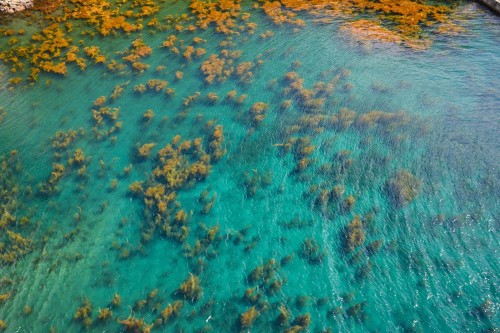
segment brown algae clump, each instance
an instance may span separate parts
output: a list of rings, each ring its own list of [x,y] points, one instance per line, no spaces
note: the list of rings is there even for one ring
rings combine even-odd
[[[124,326],[124,332],[129,333],[150,333],[153,327],[153,324],[149,324],[151,325],[146,324],[144,319],[140,319],[132,317],[130,317],[124,320],[120,320],[119,323]]]
[[[365,233],[363,228],[363,224],[361,220],[357,214],[351,222],[347,225],[345,233],[345,246],[348,251],[353,251],[356,247],[360,246],[364,243],[365,239]]]
[[[411,173],[407,170],[401,170],[395,174],[392,178],[387,181],[386,185],[386,189],[389,196],[395,205],[399,206],[403,206],[407,204],[412,201],[420,194],[422,186],[422,182]]]
[[[183,297],[191,302],[195,302],[201,297],[202,293],[202,289],[200,285],[200,278],[192,274],[190,274],[188,278],[181,284],[178,290],[178,291]]]
[[[73,317],[75,321],[80,321],[86,327],[90,327],[92,324],[92,317],[91,319],[92,313],[92,308],[91,304],[89,300],[84,300],[84,301],[81,307],[77,309]]]
[[[0,156],[0,230],[1,234],[0,261],[1,264],[13,264],[21,257],[31,252],[32,248],[32,241],[21,234],[24,228],[29,222],[29,217],[25,216],[17,216],[21,214],[21,201],[22,189],[18,183],[18,178],[21,171],[21,166],[17,151],[13,151],[7,156]],[[6,300],[12,295],[8,292],[2,295],[2,301]]]
[[[300,254],[301,257],[311,264],[321,264],[326,255],[325,250],[321,249],[319,245],[316,240],[310,238],[306,238],[302,244]]]
[[[163,324],[168,322],[170,318],[179,316],[180,312],[181,311],[183,306],[183,302],[181,301],[175,301],[173,305],[169,304],[166,308],[162,310],[158,319],[156,322],[160,322]]]
[[[240,315],[240,324],[242,328],[250,328],[253,324],[256,319],[260,314],[260,312],[254,307],[256,306],[252,306],[250,309]]]

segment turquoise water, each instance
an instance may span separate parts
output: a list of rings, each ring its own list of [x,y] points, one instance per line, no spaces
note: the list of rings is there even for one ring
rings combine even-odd
[[[1,293],[12,293],[0,306],[0,318],[8,324],[6,332],[121,332],[124,327],[117,322],[131,316],[152,324],[169,303],[184,301],[180,314],[152,330],[170,332],[284,331],[294,325],[294,317],[310,313],[309,331],[397,332],[478,332],[499,330],[499,247],[500,143],[498,136],[500,96],[500,19],[473,4],[458,8],[466,14],[460,24],[467,30],[458,36],[436,36],[429,50],[417,51],[390,44],[360,44],[339,31],[342,18],[328,25],[308,24],[298,32],[286,26],[276,27],[257,11],[250,12],[258,27],[257,34],[234,36],[231,49],[243,51],[237,62],[264,60],[253,72],[251,83],[245,84],[233,75],[225,83],[206,85],[200,67],[205,58],[222,50],[218,45],[225,37],[211,30],[176,34],[188,42],[195,36],[206,39],[206,54],[189,62],[160,47],[170,32],[123,35],[92,41],[106,54],[120,61],[117,51],[123,51],[139,36],[153,49],[153,54],[142,61],[151,68],[139,75],[128,67],[118,74],[106,70],[105,66],[89,66],[84,73],[70,66],[68,77],[41,75],[38,84],[8,89],[8,79],[15,76],[2,67],[0,105],[6,112],[0,125],[0,154],[6,156],[15,149],[22,168],[13,179],[19,187],[17,217],[30,216],[29,226],[18,229],[33,240],[31,252],[2,267]],[[134,181],[155,182],[151,174],[159,164],[155,155],[177,135],[190,140],[200,137],[206,148],[216,125],[223,125],[225,155],[212,165],[207,179],[192,179],[178,189],[172,216],[182,208],[187,214],[188,237],[181,242],[158,228],[151,230],[151,215],[142,197],[130,194],[129,187]],[[122,129],[102,139],[93,135],[92,107],[99,96],[108,96],[107,106],[120,108],[117,121],[122,121]],[[291,85],[285,74],[294,70],[309,90],[320,80],[331,86],[315,95],[325,101],[319,108],[306,109],[297,94],[285,90]],[[47,196],[36,189],[50,177],[53,162],[66,165],[57,193]],[[299,172],[296,165],[304,154],[298,142],[287,151],[283,145],[292,138],[308,138],[314,149],[310,155],[311,165]],[[166,80],[176,93],[172,96],[157,92],[135,93],[133,87],[153,79]],[[177,289],[192,274],[199,277],[202,291],[197,300],[187,299]],[[359,215],[365,240],[350,250],[347,245],[348,224]],[[65,149],[55,151],[51,142],[57,131],[78,130],[77,138]],[[415,196],[405,202],[392,186],[400,174],[409,174],[416,182],[403,182]],[[87,328],[73,316],[86,299],[92,304],[92,324]],[[67,164],[77,147],[85,153],[86,175],[78,176],[78,167]],[[121,296],[121,306],[112,308],[112,320],[98,321],[98,310],[109,306],[115,292]],[[256,127],[248,110],[259,101],[269,105],[264,118]],[[251,329],[240,326],[240,315],[253,306],[260,312]],[[147,143],[156,143],[148,159],[137,159],[137,148]],[[374,110],[384,111],[382,118],[366,126],[361,117]],[[273,260],[264,270],[271,277],[251,279],[252,270]],[[241,104],[230,101],[225,95],[232,90],[249,96]],[[291,320],[281,326],[277,321],[280,306],[286,306]],[[113,100],[109,98],[117,84],[125,87],[121,96]],[[198,92],[201,96],[187,107],[182,100]],[[355,112],[350,119],[338,115],[344,107]],[[3,24],[23,28],[22,17]],[[306,239],[319,248],[311,253],[305,250]],[[246,289],[256,287],[253,299],[244,298]],[[263,40],[259,35],[270,28],[275,35]],[[164,12],[185,11],[167,3]],[[149,122],[142,117],[149,108],[155,115]],[[217,93],[217,103],[207,101],[207,93]],[[204,244],[199,252],[191,252],[197,240]],[[212,239],[207,231],[217,225],[219,230]],[[101,128],[108,130],[114,123],[105,119]],[[337,198],[332,191],[335,185],[344,190]],[[292,100],[289,109],[281,108],[283,100]],[[350,195],[356,200],[352,207],[345,201]],[[183,79],[175,80],[175,72],[183,71]],[[204,212],[205,205],[214,203],[210,211]],[[157,296],[147,298],[157,288]]]

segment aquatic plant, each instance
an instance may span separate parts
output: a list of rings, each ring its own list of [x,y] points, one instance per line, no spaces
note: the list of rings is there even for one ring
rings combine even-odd
[[[3,294],[0,294],[0,304],[4,303],[6,301],[12,296],[12,292],[7,292]]]
[[[309,313],[306,314],[297,316],[291,324],[292,326],[283,332],[290,333],[295,333],[300,332],[307,331],[310,325],[311,321],[311,317]]]
[[[215,82],[222,83],[226,81],[234,71],[233,60],[228,58],[231,56],[227,53],[221,52],[221,56],[213,54],[206,59],[201,65],[200,69],[205,77],[205,81],[207,84],[211,84]]]
[[[92,317],[91,319],[92,313],[92,308],[91,304],[89,300],[84,300],[84,301],[81,307],[77,309],[77,310],[72,318],[76,321],[81,321],[85,327],[90,327],[92,324]]]
[[[217,94],[212,92],[210,93],[208,93],[206,97],[207,103],[211,105],[215,105],[218,101],[219,98]]]
[[[347,307],[346,313],[348,316],[353,317],[361,318],[362,314],[363,316],[364,309],[366,305],[366,302],[363,302],[355,304],[354,305],[348,308]]]
[[[278,271],[280,267],[274,258],[268,260],[268,261],[265,265],[263,264],[258,266],[248,275],[247,279],[251,284],[259,283],[263,287],[267,288],[269,292],[269,286],[272,282],[270,281],[276,281],[275,278]]]
[[[141,73],[148,69],[149,65],[139,62],[143,58],[147,57],[152,54],[153,51],[151,47],[144,43],[143,39],[137,39],[132,42],[131,47],[126,50],[122,59],[130,64],[132,68],[137,72]]]
[[[69,158],[68,163],[69,166],[77,166],[81,167],[84,163],[85,165],[86,158],[84,153],[82,149],[78,148],[79,149],[76,149],[73,155],[73,157]]]
[[[124,326],[124,331],[127,333],[150,333],[152,328],[153,328],[153,324],[149,325],[146,324],[144,319],[140,319],[132,317],[128,317],[127,319],[118,321],[120,324]]]
[[[344,200],[343,206],[345,211],[351,211],[353,208],[355,204],[356,200],[354,196],[350,195]]]
[[[178,290],[178,291],[183,297],[191,302],[195,302],[198,301],[202,294],[202,289],[200,285],[200,278],[192,274],[190,274],[186,279],[180,286]]]
[[[272,171],[261,171],[254,169],[250,171],[246,171],[242,174],[243,182],[243,187],[245,188],[247,197],[251,198],[256,194],[258,190],[265,188],[271,184],[273,175]]]
[[[147,109],[145,113],[143,115],[143,120],[146,122],[150,122],[153,117],[154,117],[154,111],[151,109]]]
[[[128,85],[128,81],[127,83],[120,85],[116,85],[113,90],[110,96],[111,101],[112,100],[115,100],[121,96],[124,90],[124,88]]]
[[[266,114],[267,109],[268,111],[269,105],[263,102],[257,102],[252,105],[249,111],[250,118],[254,126],[258,126],[265,118]]]
[[[236,77],[238,77],[240,83],[245,84],[251,84],[254,76],[253,70],[255,66],[253,62],[247,61],[249,62],[243,62],[239,64],[236,68],[235,73]]]
[[[75,141],[79,134],[80,133],[78,132],[83,133],[83,128],[78,131],[72,130],[74,129],[69,129],[69,130],[65,132],[61,131],[57,131],[54,137],[51,138],[52,143],[52,147],[56,150],[62,150],[66,149],[69,145]]]
[[[303,11],[315,15],[321,14],[322,19],[318,20],[319,24],[339,15],[357,16],[360,12],[362,17],[370,16],[369,18],[353,22],[351,30],[343,29],[350,32],[352,37],[362,40],[378,40],[389,42],[399,43],[404,40],[407,46],[418,48],[421,44],[418,40],[421,36],[422,27],[438,23],[445,23],[449,21],[448,15],[450,11],[449,7],[438,4],[421,3],[413,0],[376,2],[360,0],[348,3],[337,0],[333,1],[325,0],[309,1],[305,0],[279,1],[265,1],[262,8],[268,17],[276,24],[280,25],[286,23],[302,26],[305,22],[294,18],[296,14],[294,11]],[[390,30],[383,27],[383,25],[391,25]]]
[[[280,222],[280,225],[286,228],[287,229],[295,229],[293,228],[301,229],[314,225],[314,221],[312,220],[301,219],[300,217],[294,217],[294,218],[287,222]]]
[[[348,251],[353,251],[356,247],[360,246],[364,243],[365,239],[365,233],[363,229],[363,224],[361,220],[357,214],[347,226],[345,232],[345,241],[344,243]]]
[[[303,242],[301,246],[300,252],[299,252],[301,257],[311,264],[321,264],[326,254],[324,249],[320,249],[319,245],[316,240],[310,238],[306,238]]]
[[[383,241],[381,240],[375,240],[366,246],[366,250],[369,255],[373,255],[377,253],[379,251],[383,244]]]
[[[387,181],[386,185],[386,189],[387,193],[392,201],[396,206],[403,206],[414,200],[420,193],[422,188],[422,182],[418,179],[410,172],[407,170],[400,170],[392,177]]]
[[[252,306],[250,309],[240,315],[240,326],[243,328],[250,328],[253,324],[254,322],[260,314],[260,312],[254,307],[256,306]]]
[[[211,159],[214,163],[218,161],[226,154],[227,150],[223,146],[224,142],[223,127],[220,125],[216,125],[211,135],[207,151],[210,155]]]
[[[32,313],[32,309],[29,305],[25,305],[23,309],[23,311],[24,315],[28,316],[29,315]]]
[[[235,18],[239,16],[241,8],[240,5],[240,0],[220,0],[216,2],[208,2],[195,0],[191,0],[189,7],[191,9],[191,13],[197,17],[197,26],[202,29],[207,29],[211,24],[215,24],[215,31],[225,34],[232,34],[236,25]]]
[[[118,293],[114,293],[113,298],[111,302],[111,306],[114,307],[119,307],[121,304],[121,298],[119,294]]]
[[[49,196],[58,192],[58,188],[57,185],[58,183],[64,175],[65,171],[65,169],[64,165],[56,163],[54,163],[52,169],[50,176],[46,183],[42,184],[39,185],[39,191],[41,194]]]
[[[498,304],[497,304],[490,299],[488,298],[480,305],[476,308],[477,311],[481,317],[486,318],[493,318],[496,314],[498,311]]]
[[[156,143],[147,143],[137,148],[136,157],[139,160],[145,160],[149,158],[151,151],[156,145]]]
[[[284,305],[282,305],[277,309],[279,310],[279,314],[277,318],[276,319],[276,323],[281,326],[288,324],[288,323],[290,319],[290,313]]]
[[[136,181],[131,184],[130,184],[128,189],[132,194],[137,195],[142,194],[144,190],[142,184],[142,182],[138,181]]]
[[[109,308],[105,308],[103,309],[99,308],[98,311],[98,320],[101,321],[106,321],[112,318],[112,312]]]
[[[168,322],[171,317],[177,317],[182,309],[183,307],[183,302],[181,301],[175,301],[173,305],[169,304],[166,308],[161,311],[160,315],[162,322],[163,323],[164,323]]]

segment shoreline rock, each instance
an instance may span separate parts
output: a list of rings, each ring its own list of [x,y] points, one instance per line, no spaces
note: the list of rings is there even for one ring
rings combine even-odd
[[[33,1],[31,0],[0,0],[0,12],[3,13],[13,13],[25,10],[33,7]]]

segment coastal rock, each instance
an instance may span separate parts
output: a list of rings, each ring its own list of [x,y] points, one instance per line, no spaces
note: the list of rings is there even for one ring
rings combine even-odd
[[[0,0],[0,12],[7,13],[12,13],[24,10],[33,7],[33,1],[31,0]]]

